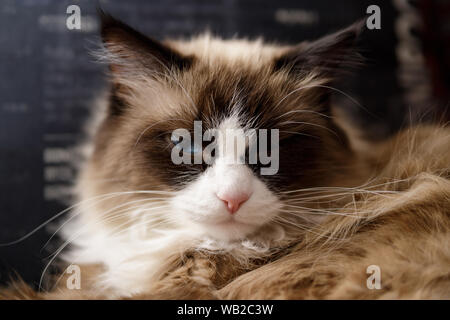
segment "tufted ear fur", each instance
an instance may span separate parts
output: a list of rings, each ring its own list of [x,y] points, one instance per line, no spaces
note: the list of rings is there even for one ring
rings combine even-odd
[[[188,67],[191,62],[191,57],[185,57],[175,50],[159,42],[144,35],[106,13],[99,11],[101,22],[101,35],[104,46],[111,59],[110,63],[112,72],[126,72],[126,68],[131,68],[133,72],[139,70],[151,72],[165,72],[174,68],[182,69]]]
[[[322,76],[332,79],[338,74],[351,68],[362,64],[363,59],[357,49],[357,41],[365,25],[365,20],[361,20],[344,29],[311,42],[303,42],[295,46],[290,48],[283,54],[275,59],[275,69],[288,69],[291,73],[299,75],[305,75],[311,72],[319,73]]]

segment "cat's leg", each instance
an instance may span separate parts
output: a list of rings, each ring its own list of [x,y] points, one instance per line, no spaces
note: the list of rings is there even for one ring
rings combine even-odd
[[[151,286],[147,292],[133,296],[131,299],[216,299],[214,284],[212,280],[216,271],[216,267],[213,261],[209,260],[206,256],[189,255],[173,270],[169,272],[161,279]]]

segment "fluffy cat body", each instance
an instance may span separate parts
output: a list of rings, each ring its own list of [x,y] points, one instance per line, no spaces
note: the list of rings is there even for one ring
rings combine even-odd
[[[437,126],[420,126],[404,130],[385,142],[365,144],[338,126],[329,105],[331,84],[340,69],[360,62],[353,45],[359,33],[360,24],[314,42],[291,46],[266,45],[260,40],[222,40],[205,34],[190,41],[168,41],[163,45],[147,38],[108,16],[103,16],[102,34],[106,49],[101,56],[110,64],[112,90],[77,185],[78,204],[60,229],[65,241],[56,254],[67,264],[81,265],[81,290],[66,289],[67,273],[57,279],[55,289],[47,293],[37,293],[19,284],[0,295],[7,298],[149,298],[309,299],[314,298],[450,298],[450,185],[449,176],[450,152],[450,130]],[[230,165],[220,160],[226,156],[221,145],[221,134],[228,129],[254,128],[280,128],[280,171],[276,176],[259,176],[251,166]],[[218,129],[217,145],[220,155],[212,166],[173,166],[170,161],[168,134],[176,128],[191,127],[194,120],[202,120],[206,127]],[[237,191],[250,195],[235,214],[230,215],[220,196]],[[382,274],[382,289],[368,290],[366,269],[372,264],[380,267]]]

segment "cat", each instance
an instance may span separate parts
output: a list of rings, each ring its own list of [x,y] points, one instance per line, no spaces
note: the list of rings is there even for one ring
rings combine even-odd
[[[105,108],[99,112],[97,128],[87,151],[87,159],[81,170],[77,186],[77,199],[70,216],[58,229],[65,241],[49,264],[59,259],[63,269],[70,265],[81,266],[81,289],[71,291],[66,285],[70,275],[64,272],[53,281],[53,290],[37,292],[19,282],[0,293],[1,298],[42,299],[277,299],[450,298],[450,129],[440,125],[420,125],[406,129],[385,141],[370,144],[362,139],[353,126],[337,115],[331,105],[332,84],[343,77],[347,71],[362,64],[363,60],[357,49],[357,42],[365,23],[360,22],[315,41],[286,46],[239,39],[224,40],[207,34],[185,40],[159,42],[147,37],[106,13],[101,13],[101,34],[104,48],[99,56],[109,64],[110,89]],[[250,129],[279,129],[279,168],[275,175],[262,175],[260,170],[265,164],[227,163],[222,139],[227,129],[246,131]],[[217,129],[217,155],[211,164],[174,164],[170,156],[177,144],[172,133],[180,127],[194,132],[194,121],[201,121],[204,129]],[[374,265],[381,270],[381,288],[369,290],[367,268]],[[185,151],[190,158],[203,151],[201,144]]]

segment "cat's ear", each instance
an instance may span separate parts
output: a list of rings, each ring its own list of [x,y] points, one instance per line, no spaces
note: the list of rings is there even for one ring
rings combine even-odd
[[[362,64],[363,59],[357,48],[357,41],[365,25],[364,20],[361,20],[344,29],[311,42],[303,42],[295,46],[290,48],[279,57],[275,58],[275,70],[285,69],[292,73],[299,75],[304,75],[315,72],[322,76],[332,79],[338,74],[346,71]]]
[[[113,77],[119,79],[129,76],[134,77],[138,74],[146,75],[159,74],[169,72],[174,69],[183,69],[189,67],[192,61],[192,58],[184,56],[172,48],[169,47],[140,33],[124,23],[114,18],[100,9],[98,10],[101,21],[101,35],[104,48],[103,57],[109,64]]]

